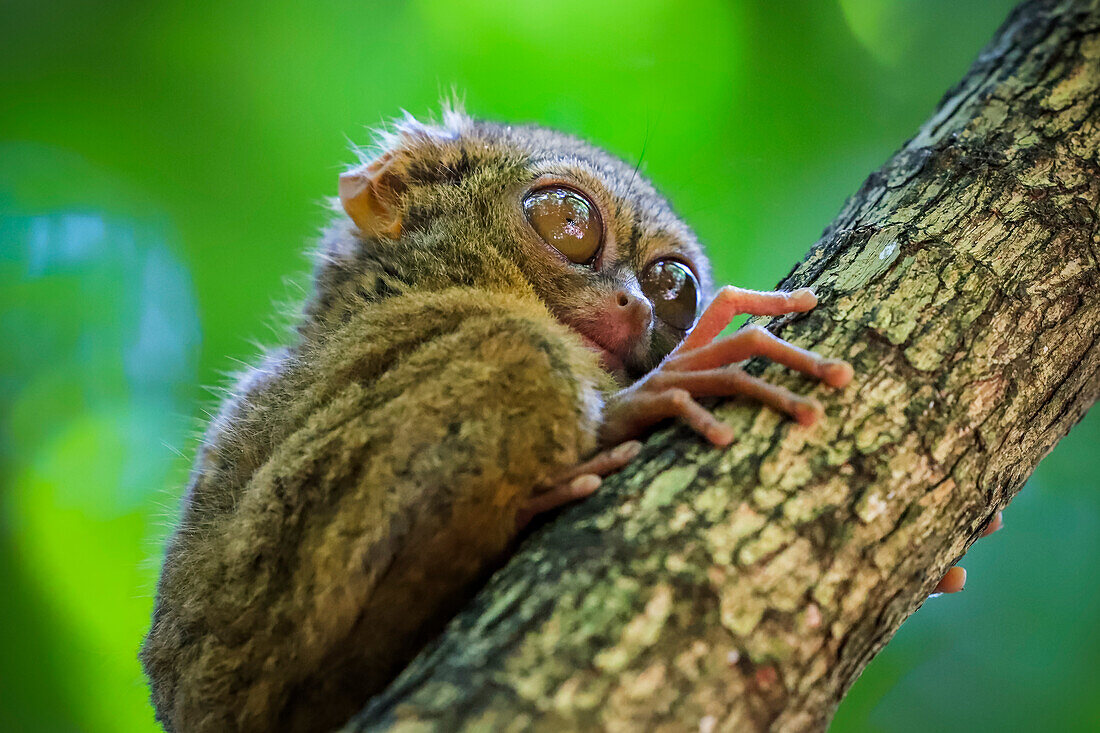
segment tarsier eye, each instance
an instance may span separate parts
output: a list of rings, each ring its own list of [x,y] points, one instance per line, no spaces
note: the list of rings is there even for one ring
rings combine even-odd
[[[694,324],[698,307],[699,291],[698,281],[690,268],[677,260],[669,259],[662,259],[654,262],[645,270],[640,282],[643,293],[649,298],[653,305],[655,315],[667,324],[682,330],[687,330]]]
[[[527,195],[523,202],[524,211],[530,224],[545,241],[575,263],[585,264],[591,261],[599,250],[602,238],[602,225],[597,209],[589,200],[579,193],[565,187],[549,187],[533,191]]]

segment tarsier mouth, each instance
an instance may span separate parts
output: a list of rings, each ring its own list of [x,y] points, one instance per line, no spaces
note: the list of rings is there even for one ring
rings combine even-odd
[[[596,340],[577,329],[572,329],[580,336],[585,346],[599,353],[601,366],[606,370],[611,372],[626,371],[627,369],[624,359],[619,355]]]

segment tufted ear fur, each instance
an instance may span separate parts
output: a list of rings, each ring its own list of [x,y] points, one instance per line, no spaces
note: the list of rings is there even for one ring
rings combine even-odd
[[[400,172],[399,156],[393,152],[387,152],[373,161],[342,174],[339,179],[339,197],[344,210],[364,236],[397,239],[401,233],[402,219],[399,196],[407,189]]]
[[[372,160],[366,161],[339,177],[339,196],[343,209],[364,236],[396,239],[401,236],[402,226],[401,196],[408,190],[410,168],[418,158],[437,162],[441,157],[441,148],[450,142],[457,140],[461,132],[468,129],[472,123],[457,103],[444,103],[443,118],[441,124],[425,124],[408,115],[394,123],[394,129],[378,131],[378,141],[384,152]]]

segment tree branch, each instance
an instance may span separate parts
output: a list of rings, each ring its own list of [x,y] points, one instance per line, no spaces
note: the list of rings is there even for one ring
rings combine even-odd
[[[866,182],[782,286],[813,286],[822,299],[814,313],[770,324],[799,345],[851,360],[858,376],[840,395],[820,390],[828,418],[809,431],[751,404],[730,403],[719,410],[740,435],[729,450],[715,451],[685,430],[668,430],[650,439],[640,460],[593,497],[532,536],[445,633],[349,725],[348,730],[425,729],[798,730],[823,728],[852,681],[1046,455],[1100,394],[1100,0],[1043,1],[1020,6],[914,139]],[[812,385],[781,370],[756,364],[771,379],[806,391]]]

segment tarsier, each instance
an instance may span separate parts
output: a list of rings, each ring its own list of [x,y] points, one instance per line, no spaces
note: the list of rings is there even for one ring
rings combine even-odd
[[[291,345],[270,352],[244,376],[210,426],[198,454],[177,530],[169,542],[150,630],[141,653],[158,719],[170,731],[326,730],[340,725],[395,675],[442,625],[533,516],[586,496],[639,453],[638,439],[659,422],[678,418],[714,445],[726,445],[737,437],[695,398],[741,394],[811,425],[822,414],[819,403],[746,374],[737,363],[762,355],[839,389],[853,378],[849,364],[802,350],[753,325],[721,339],[718,335],[737,313],[774,315],[811,310],[818,300],[810,290],[768,293],[723,287],[699,314],[710,280],[707,261],[695,236],[636,169],[574,138],[542,128],[486,123],[449,109],[437,125],[406,119],[382,137],[377,153],[340,177],[337,214],[318,247],[313,289]]]

